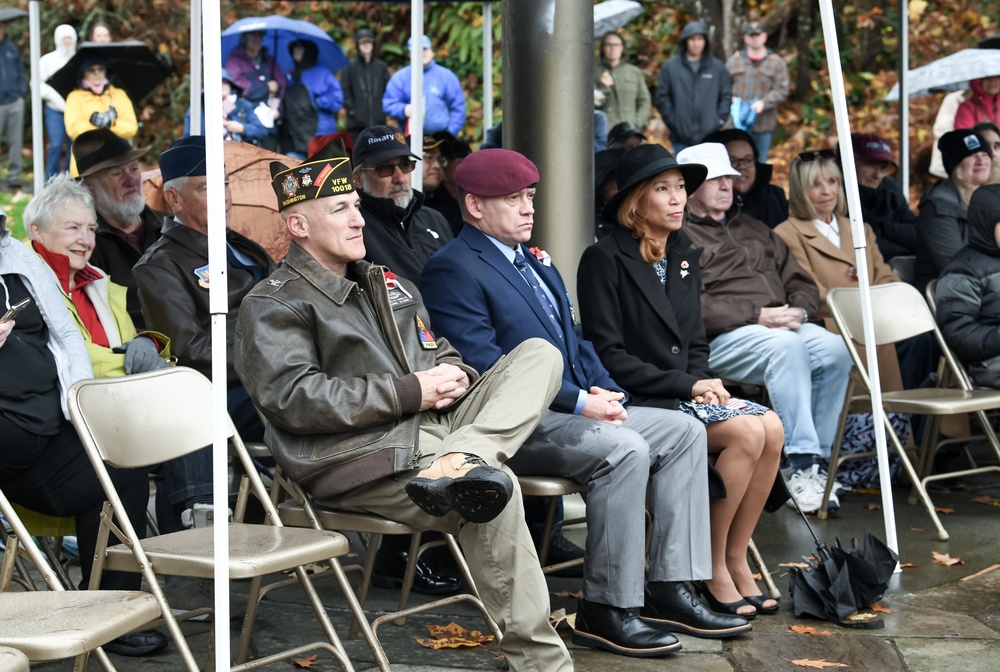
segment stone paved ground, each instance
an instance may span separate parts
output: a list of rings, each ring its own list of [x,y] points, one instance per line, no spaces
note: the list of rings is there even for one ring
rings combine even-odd
[[[916,565],[895,576],[882,604],[891,609],[881,630],[849,630],[825,623],[794,618],[787,594],[787,569],[778,565],[796,561],[812,551],[813,543],[802,521],[789,509],[765,515],[754,538],[785,597],[778,615],[757,617],[751,635],[727,642],[682,637],[684,651],[666,659],[649,660],[625,658],[569,645],[579,672],[637,672],[681,670],[688,672],[777,672],[806,669],[791,662],[799,659],[822,660],[846,664],[845,670],[880,672],[995,672],[1000,669],[1000,568],[969,580],[961,580],[1000,561],[1000,509],[969,501],[976,495],[1000,496],[1000,479],[992,475],[969,480],[967,490],[935,497],[936,505],[955,509],[942,518],[951,535],[950,541],[939,542],[922,507],[907,505],[905,492],[895,497],[902,562]],[[418,646],[414,638],[427,636],[425,625],[455,621],[471,629],[484,627],[474,612],[460,605],[444,611],[410,618],[404,627],[387,624],[378,632],[395,670],[409,672],[499,669],[505,664],[492,652],[483,648],[435,651]],[[256,648],[266,654],[282,645],[301,644],[321,636],[297,588],[273,593],[262,606],[254,638]],[[866,508],[880,498],[869,493],[844,496],[840,513],[825,521],[811,520],[820,538],[829,541],[838,535],[845,541],[869,529],[882,537],[881,511]],[[182,669],[173,645],[158,655],[139,659],[112,657],[121,672],[156,672]],[[339,632],[347,633],[348,617],[337,589],[330,582],[319,589]],[[209,625],[190,623],[184,626],[195,652],[202,657],[207,650]],[[346,643],[357,670],[376,669],[363,639]],[[395,592],[375,589],[368,604],[373,611],[389,609],[396,598]],[[580,580],[552,578],[550,592],[577,592]],[[963,559],[964,565],[945,567],[931,563],[931,550]],[[828,636],[799,635],[788,628],[797,622],[831,632]],[[310,669],[325,672],[338,669],[330,656],[322,653]],[[552,595],[552,609],[575,610],[575,599]],[[70,669],[67,662],[38,666],[43,670]],[[578,542],[586,532],[578,528],[569,532]],[[269,669],[295,669],[288,663],[280,663]],[[363,552],[355,538],[352,551]]]

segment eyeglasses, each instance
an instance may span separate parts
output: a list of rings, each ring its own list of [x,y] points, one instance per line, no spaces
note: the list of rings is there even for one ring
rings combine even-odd
[[[404,174],[412,173],[416,166],[416,161],[412,159],[408,159],[392,164],[381,164],[372,168],[361,168],[365,171],[375,172],[380,177],[386,178],[392,176],[397,168]]]
[[[754,165],[755,161],[753,157],[746,157],[740,158],[730,157],[730,161],[731,165],[734,169],[739,170],[742,168],[748,168]]]
[[[824,150],[812,151],[806,151],[797,155],[798,159],[803,162],[811,162],[819,159],[832,160],[836,160],[836,152],[831,149],[822,149]]]
[[[442,155],[438,155],[430,154],[425,152],[423,159],[426,164],[429,164],[433,162],[437,162],[442,168],[447,168],[449,162],[448,158]]]

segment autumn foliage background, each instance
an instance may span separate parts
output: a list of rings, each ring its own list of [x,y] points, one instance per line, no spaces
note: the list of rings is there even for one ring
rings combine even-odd
[[[742,45],[739,29],[748,18],[766,21],[770,45],[788,61],[792,83],[792,99],[781,109],[772,157],[777,182],[785,183],[787,160],[803,149],[833,146],[835,127],[817,2],[813,0],[682,0],[671,2],[642,1],[646,11],[623,31],[630,60],[644,71],[652,89],[661,64],[675,52],[682,25],[694,17],[720,28],[713,37],[713,52],[722,59]],[[142,124],[136,143],[153,145],[152,157],[180,134],[189,100],[189,2],[165,0],[64,0],[41,4],[42,52],[51,51],[54,28],[68,22],[83,32],[96,20],[108,23],[117,39],[138,38],[171,59],[177,72],[136,109]],[[835,1],[852,130],[876,132],[891,139],[898,150],[898,106],[882,100],[897,79],[899,3],[882,0]],[[409,3],[366,2],[230,0],[220,3],[225,26],[244,16],[278,14],[311,20],[338,41],[350,58],[354,56],[353,33],[360,27],[372,28],[379,37],[379,51],[394,69],[406,64],[405,40],[409,33]],[[438,53],[438,61],[456,72],[466,88],[469,112],[465,139],[475,142],[482,138],[482,2],[425,3],[425,27]],[[1000,0],[910,0],[909,7],[912,69],[996,34]],[[911,159],[914,195],[918,195],[927,176],[932,137],[930,131],[941,95],[911,99]],[[494,93],[497,119],[501,111],[503,2],[494,2]],[[27,62],[28,47],[27,20],[8,23],[8,36],[22,47]],[[666,130],[654,112],[650,133],[666,141]],[[26,9],[27,0],[17,0]]]

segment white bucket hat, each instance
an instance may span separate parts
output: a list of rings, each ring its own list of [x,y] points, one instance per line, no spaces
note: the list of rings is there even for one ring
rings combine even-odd
[[[726,147],[720,143],[703,143],[685,148],[677,154],[677,161],[681,164],[695,163],[705,165],[708,171],[705,180],[710,180],[718,177],[727,176],[737,177],[742,175],[732,167]]]

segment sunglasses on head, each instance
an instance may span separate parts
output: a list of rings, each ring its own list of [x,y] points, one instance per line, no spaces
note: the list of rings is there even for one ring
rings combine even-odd
[[[834,160],[836,159],[836,152],[831,149],[825,149],[821,150],[814,150],[802,152],[796,156],[801,162],[811,162],[819,159]]]
[[[397,168],[404,174],[411,173],[415,168],[416,164],[416,160],[411,159],[407,159],[396,163],[379,165],[372,168],[363,168],[361,169],[374,172],[379,176],[384,178],[392,176]]]

